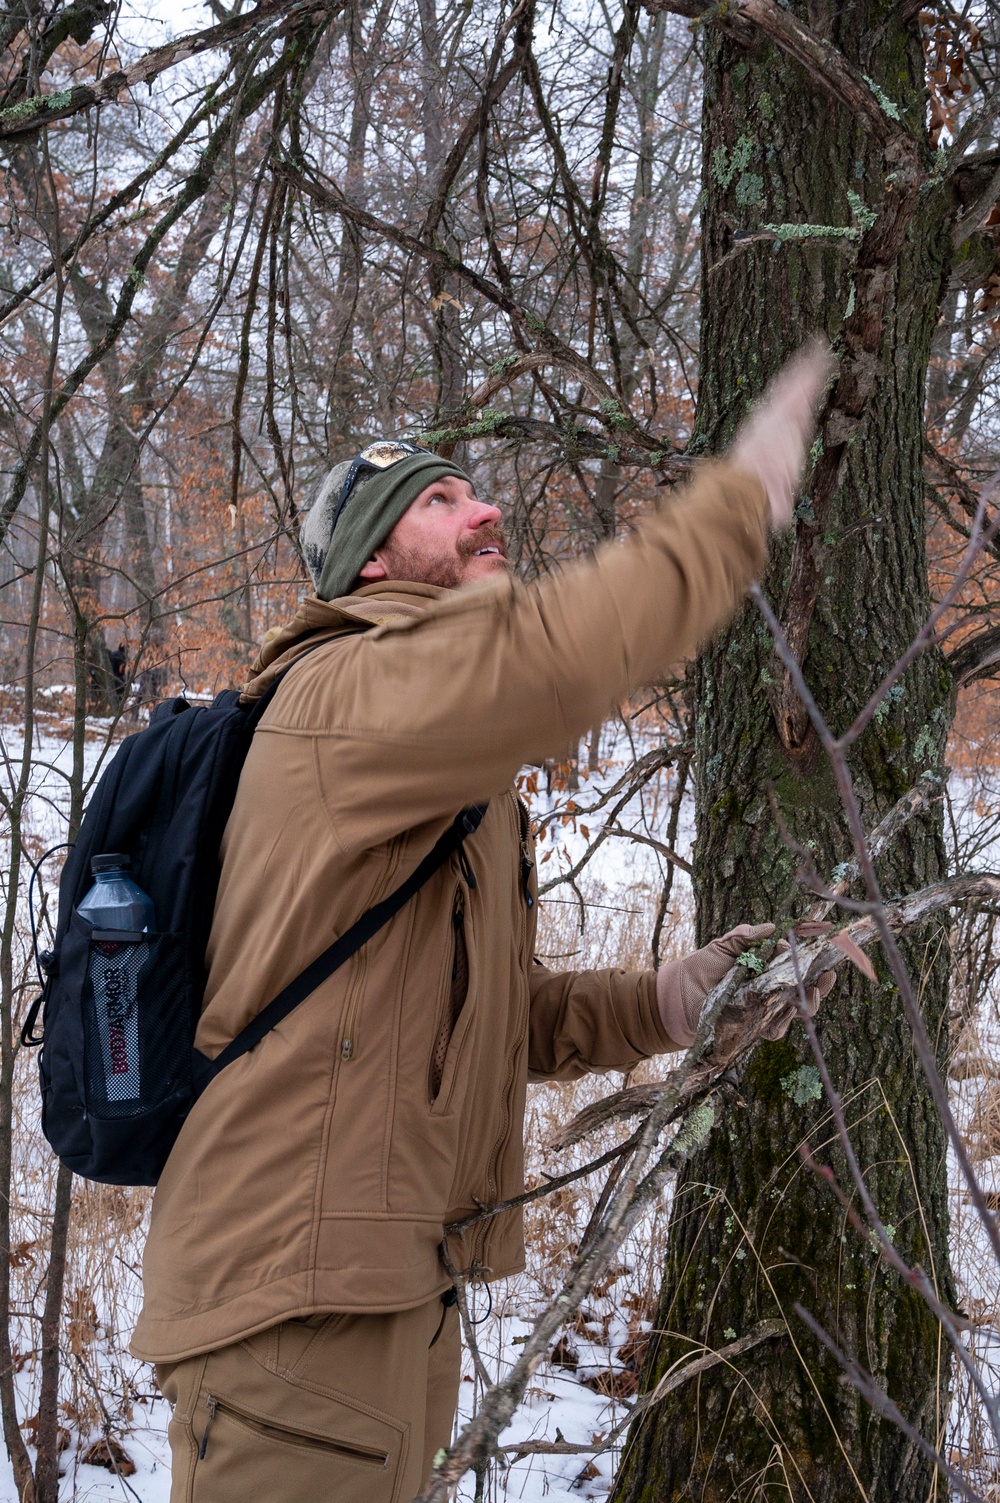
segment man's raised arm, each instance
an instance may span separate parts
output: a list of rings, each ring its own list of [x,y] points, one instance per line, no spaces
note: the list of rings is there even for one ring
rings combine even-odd
[[[268,728],[323,732],[316,754],[327,808],[342,847],[359,849],[503,791],[523,764],[556,754],[641,686],[662,678],[730,618],[765,561],[769,530],[787,526],[812,433],[816,403],[829,374],[829,356],[816,347],[799,355],[780,374],[738,435],[727,460],[701,465],[683,490],[641,521],[625,542],[604,544],[592,557],[528,587],[505,578],[453,592],[431,606],[425,616],[393,622],[337,646],[337,673],[324,672],[323,653],[292,675]]]

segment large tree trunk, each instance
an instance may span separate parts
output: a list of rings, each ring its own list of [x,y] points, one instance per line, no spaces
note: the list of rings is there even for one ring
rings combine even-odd
[[[759,1048],[734,1086],[712,1136],[683,1174],[674,1203],[662,1293],[643,1384],[649,1389],[695,1343],[718,1348],[766,1318],[783,1318],[787,1329],[731,1366],[722,1363],[657,1407],[632,1435],[616,1494],[618,1503],[776,1499],[925,1503],[936,1494],[930,1466],[896,1430],[873,1417],[792,1311],[799,1300],[882,1384],[932,1444],[941,1444],[948,1399],[948,1360],[938,1326],[919,1299],[883,1269],[871,1244],[851,1229],[831,1192],[803,1166],[796,1146],[806,1142],[851,1190],[803,1031],[796,1023],[785,1040]],[[734,243],[733,231],[778,222],[851,225],[850,191],[876,210],[885,191],[880,153],[853,118],[814,91],[804,73],[767,45],[750,52],[709,32],[705,76],[703,306],[699,436],[714,451],[781,360],[813,328],[836,334],[854,302],[850,243]],[[925,374],[948,251],[947,204],[931,190],[917,209],[888,302],[875,396],[848,459],[821,539],[823,585],[803,660],[806,679],[836,732],[846,728],[929,611],[921,472]],[[797,751],[785,749],[766,692],[779,673],[766,630],[750,607],[704,655],[698,668],[696,893],[699,943],[740,922],[782,917],[796,868],[768,804],[771,789],[791,835],[810,846],[825,873],[850,854],[846,827],[828,763],[811,735]],[[902,1254],[928,1271],[950,1300],[944,1134],[913,1056],[897,994],[877,953],[878,985],[845,974],[822,1010],[821,1041],[847,1109],[859,1161]],[[941,658],[929,652],[913,667],[853,750],[852,769],[869,828],[927,767],[940,767],[951,713],[951,686]],[[879,82],[916,132],[923,133],[923,67],[917,27],[890,4],[853,0],[831,13],[793,1],[792,7]],[[945,865],[939,819],[930,815],[910,828],[879,868],[886,891],[899,891],[937,879]],[[925,979],[922,997],[932,1038],[946,1044],[946,936],[939,930],[910,942],[906,959]],[[780,609],[790,563],[783,546],[763,583]]]

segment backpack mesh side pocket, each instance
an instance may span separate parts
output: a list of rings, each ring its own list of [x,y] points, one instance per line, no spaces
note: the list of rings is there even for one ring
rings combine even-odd
[[[190,1047],[191,1027],[183,979],[181,936],[168,934],[114,935],[95,929],[91,937],[83,1005],[85,1052],[85,1092],[88,1118],[106,1120],[140,1118],[159,1109],[165,1101],[190,1092]]]

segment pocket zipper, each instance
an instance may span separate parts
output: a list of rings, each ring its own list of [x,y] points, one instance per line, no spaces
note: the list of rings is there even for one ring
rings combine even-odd
[[[208,1419],[198,1452],[198,1460],[204,1460],[210,1430],[218,1413],[228,1416],[233,1422],[256,1434],[285,1443],[342,1456],[347,1459],[373,1467],[385,1467],[389,1459],[389,1453],[300,1431],[291,1430],[265,1421],[211,1395],[206,1395]]]
[[[342,1062],[350,1061],[354,1055],[355,1040],[354,1036],[359,1002],[358,988],[363,989],[363,982],[355,975],[350,982],[351,989],[348,994],[349,999],[345,1015],[340,1052]],[[397,869],[405,837],[397,837],[392,844],[392,857],[373,894],[373,906],[378,905],[390,890],[392,879]]]
[[[429,1084],[429,1099],[432,1106],[440,1095],[440,1080],[435,1090],[434,1073],[434,1056],[454,1003],[453,988],[458,975],[459,945],[465,946],[464,926],[466,906],[464,890],[460,884],[456,889],[452,912],[452,963],[449,982],[446,986],[444,1000],[433,1042],[431,1061],[431,1074]],[[451,1016],[452,1034],[457,1023],[457,1016]],[[466,947],[466,966],[468,961]]]

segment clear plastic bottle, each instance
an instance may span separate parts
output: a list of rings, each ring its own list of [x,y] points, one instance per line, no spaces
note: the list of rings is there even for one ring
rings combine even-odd
[[[97,929],[107,929],[135,933],[153,930],[155,921],[152,901],[128,874],[130,859],[127,854],[110,853],[93,856],[90,868],[95,877],[95,883],[80,903],[77,911]]]
[[[93,857],[90,865],[96,881],[79,905],[77,912],[93,926],[89,967],[101,1052],[106,1098],[109,1103],[135,1101],[141,1096],[141,1074],[137,1006],[137,982],[147,957],[147,946],[142,941],[117,938],[124,934],[137,935],[154,930],[155,918],[152,900],[128,875],[129,856],[110,852]],[[101,931],[108,931],[107,939],[101,937]]]

